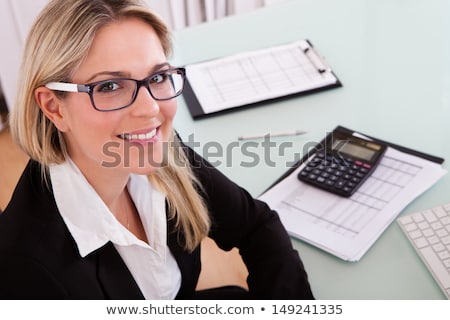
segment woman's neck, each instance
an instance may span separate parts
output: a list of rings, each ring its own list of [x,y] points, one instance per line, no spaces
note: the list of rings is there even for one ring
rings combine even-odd
[[[127,184],[130,178],[130,173],[116,168],[107,168],[91,166],[76,162],[76,160],[73,162],[76,164],[87,180],[119,222],[139,239],[147,243],[147,239],[144,228],[139,215],[132,199],[128,191]]]

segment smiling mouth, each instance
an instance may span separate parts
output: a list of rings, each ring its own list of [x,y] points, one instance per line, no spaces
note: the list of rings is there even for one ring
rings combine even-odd
[[[157,129],[156,128],[151,131],[147,133],[133,134],[128,134],[126,133],[119,135],[120,138],[124,140],[129,141],[144,140],[143,141],[152,139],[156,135],[157,131]]]

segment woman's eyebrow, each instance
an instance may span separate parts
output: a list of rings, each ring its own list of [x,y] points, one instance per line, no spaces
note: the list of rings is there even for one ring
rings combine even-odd
[[[129,73],[120,71],[102,71],[97,73],[96,73],[86,80],[85,82],[88,83],[92,82],[95,79],[100,76],[120,77],[128,77],[129,75]]]
[[[94,74],[84,82],[88,83],[91,82],[95,79],[100,76],[121,77],[130,77],[130,73],[129,72],[121,71],[102,71]],[[171,67],[171,64],[167,62],[163,62],[165,63],[158,64],[156,65],[150,70],[149,75],[162,69],[166,67]]]
[[[151,72],[154,73],[152,72],[156,72],[166,67],[171,67],[171,64],[167,62],[163,63],[157,65],[153,68]]]

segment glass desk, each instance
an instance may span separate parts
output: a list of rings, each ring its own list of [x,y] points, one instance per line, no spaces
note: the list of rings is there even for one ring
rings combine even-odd
[[[444,0],[427,1],[368,0],[292,0],[247,14],[231,17],[179,31],[174,34],[175,52],[172,63],[182,65],[301,39],[309,39],[331,66],[343,84],[341,88],[275,102],[194,121],[187,110],[184,100],[180,98],[175,124],[183,139],[192,142],[195,150],[202,154],[220,170],[249,191],[256,197],[286,171],[291,164],[335,127],[339,125],[388,141],[450,160],[450,3]],[[445,298],[397,225],[393,223],[359,262],[353,263],[343,261],[303,242],[292,239],[304,262],[317,299],[441,299]],[[450,201],[450,176],[446,176],[403,210],[402,214],[410,213]],[[306,129],[307,134],[290,137],[270,138],[276,145],[269,148],[257,140],[243,147],[237,136],[274,133]],[[254,157],[249,157],[247,151],[251,151]]]

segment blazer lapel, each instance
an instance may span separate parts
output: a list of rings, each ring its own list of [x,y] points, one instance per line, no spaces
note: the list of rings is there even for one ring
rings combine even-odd
[[[145,299],[143,295],[127,267],[116,250],[111,242],[108,242],[104,247],[100,248],[98,252],[93,254],[97,256],[98,270],[97,268],[99,282],[100,282],[103,288],[107,299],[122,300],[126,300]]]
[[[193,297],[200,272],[201,267],[200,262],[200,245],[193,252],[189,252],[180,247],[179,240],[183,241],[183,236],[177,233],[174,219],[168,219],[167,228],[167,237],[168,245],[179,267],[181,273],[182,281],[180,289],[175,299],[188,299]],[[167,208],[165,212],[169,212]],[[168,205],[166,201],[166,207]]]

